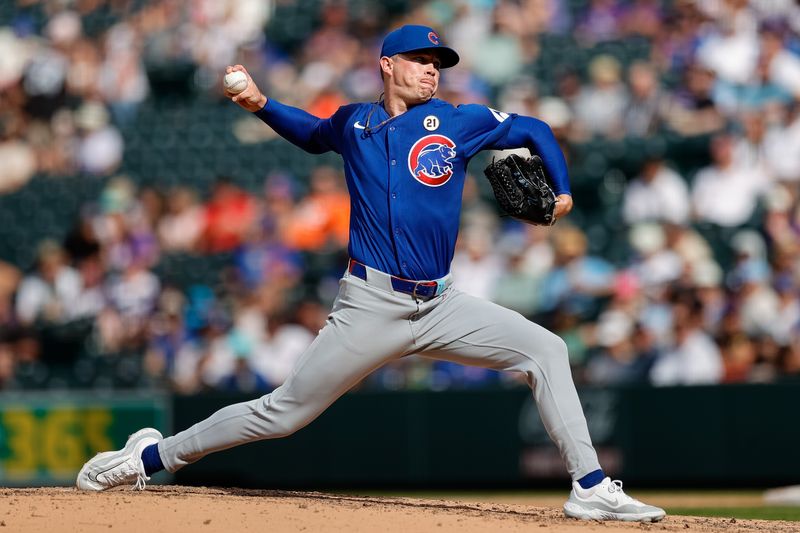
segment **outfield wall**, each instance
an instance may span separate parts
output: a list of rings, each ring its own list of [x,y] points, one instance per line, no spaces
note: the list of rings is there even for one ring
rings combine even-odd
[[[291,488],[365,486],[404,486],[415,487],[548,486],[567,479],[560,456],[549,441],[529,392],[518,390],[446,392],[352,393],[341,399],[310,426],[285,439],[257,443],[216,454],[177,473],[177,481],[189,484],[234,484],[243,486]],[[584,389],[580,393],[592,436],[605,469],[614,476],[639,485],[668,486],[759,486],[794,483],[800,478],[800,426],[797,413],[800,402],[800,385],[738,385],[705,387]],[[176,399],[175,423],[180,430],[233,399],[219,397]]]
[[[491,487],[548,486],[567,480],[561,459],[547,437],[529,393],[523,389],[508,390],[445,392],[357,392],[346,395],[308,427],[288,438],[252,444],[212,455],[178,473],[173,481],[188,484],[289,488],[394,487]],[[602,464],[610,474],[639,485],[712,486],[760,486],[794,483],[800,478],[800,427],[796,413],[800,398],[800,384],[699,387],[584,389],[579,392]],[[41,393],[0,396],[0,485],[71,484],[82,462],[97,451],[121,447],[128,433],[148,424],[168,433],[185,428],[223,406],[249,397],[222,395],[173,397],[150,394],[122,395]]]

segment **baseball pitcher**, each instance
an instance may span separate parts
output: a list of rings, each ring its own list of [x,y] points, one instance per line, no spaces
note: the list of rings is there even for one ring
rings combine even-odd
[[[525,221],[550,225],[573,208],[565,160],[549,127],[535,118],[503,113],[481,105],[455,106],[435,98],[441,69],[452,67],[460,60],[456,52],[443,44],[437,32],[426,26],[406,25],[385,36],[379,61],[385,94],[380,101],[342,106],[330,119],[322,119],[264,96],[241,64],[226,69],[247,74],[247,89],[229,97],[292,143],[312,154],[334,151],[342,156],[351,202],[349,261],[327,323],[300,359],[283,385],[259,399],[226,407],[188,429],[168,438],[148,427],[132,434],[123,450],[101,453],[86,463],[76,478],[78,488],[97,491],[128,483],[142,489],[151,474],[163,469],[173,472],[213,452],[254,441],[288,436],[311,422],[345,392],[381,365],[411,354],[523,374],[531,388],[546,429],[557,446],[574,483],[564,510],[567,516],[584,519],[659,521],[666,513],[624,494],[621,482],[603,475],[571,376],[566,345],[558,336],[512,311],[461,292],[451,286],[450,263],[453,258],[467,164],[477,152],[487,149],[528,148],[535,158],[495,162],[486,171],[502,207]]]

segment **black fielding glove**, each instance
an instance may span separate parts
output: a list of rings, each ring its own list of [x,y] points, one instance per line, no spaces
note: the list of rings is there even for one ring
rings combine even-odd
[[[540,157],[536,155],[526,159],[514,154],[496,161],[495,160],[485,168],[484,173],[491,185],[499,206],[509,215],[524,222],[535,225],[552,226],[555,222],[554,213],[557,199],[549,184],[549,180]]]

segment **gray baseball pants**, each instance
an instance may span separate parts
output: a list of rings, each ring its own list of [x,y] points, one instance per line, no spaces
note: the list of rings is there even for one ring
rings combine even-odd
[[[546,430],[559,449],[572,478],[577,479],[600,468],[570,371],[566,345],[559,337],[515,312],[448,287],[441,295],[428,301],[417,301],[409,295],[392,290],[389,275],[368,268],[366,282],[346,272],[340,283],[339,292],[326,324],[318,336],[296,363],[291,374],[281,386],[261,398],[225,407],[199,423],[159,443],[160,457],[167,470],[173,472],[211,453],[254,441],[288,436],[310,423],[338,398],[370,373],[388,362],[412,354],[498,370],[523,372],[530,385]]]

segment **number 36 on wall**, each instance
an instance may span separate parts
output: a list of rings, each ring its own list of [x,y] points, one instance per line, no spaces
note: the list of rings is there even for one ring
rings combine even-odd
[[[45,409],[34,409],[24,406],[17,407],[7,406],[0,413],[0,480],[18,481],[40,478],[59,478],[73,476],[87,458],[99,450],[111,449],[113,444],[109,431],[113,418],[112,410],[105,407],[92,408],[88,407],[53,407]]]

